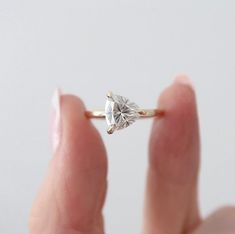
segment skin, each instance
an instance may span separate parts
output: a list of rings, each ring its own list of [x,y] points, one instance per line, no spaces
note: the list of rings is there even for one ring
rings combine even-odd
[[[216,211],[203,221],[201,217],[198,206],[198,176],[200,156],[200,144],[195,92],[187,77],[179,75],[174,83],[163,91],[158,102],[158,107],[166,111],[163,118],[154,120],[149,143],[149,165],[147,171],[146,192],[144,210],[144,219],[142,233],[147,234],[228,234],[235,233],[235,207],[225,207]],[[107,179],[107,155],[102,139],[92,123],[84,115],[85,108],[83,102],[77,97],[70,95],[61,95],[61,129],[60,142],[49,164],[48,171],[32,206],[29,221],[30,234],[100,234],[105,233],[103,222],[102,209],[105,200]]]

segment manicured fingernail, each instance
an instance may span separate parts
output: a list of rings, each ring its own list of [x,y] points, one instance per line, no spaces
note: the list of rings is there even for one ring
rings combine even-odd
[[[189,86],[193,89],[194,86],[192,82],[188,77],[184,75],[181,75],[176,77],[174,82]]]
[[[52,99],[52,120],[51,133],[51,137],[53,153],[56,151],[60,142],[61,134],[61,105],[60,101],[61,97],[61,91],[60,89],[56,89],[54,92]]]

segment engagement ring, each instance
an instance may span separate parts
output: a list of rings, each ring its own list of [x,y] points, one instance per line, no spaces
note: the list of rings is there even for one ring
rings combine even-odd
[[[137,119],[142,118],[156,117],[160,117],[164,114],[163,110],[155,109],[140,109],[137,104],[136,104],[125,97],[118,95],[113,94],[112,92],[108,92],[106,96],[107,96],[107,98],[104,111],[94,110],[96,111],[86,111],[85,115],[89,118],[105,118],[108,126],[107,133],[110,134],[117,130],[123,129],[127,127],[136,121]]]

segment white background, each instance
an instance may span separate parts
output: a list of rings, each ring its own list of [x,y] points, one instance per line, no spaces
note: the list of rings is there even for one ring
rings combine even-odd
[[[114,1],[44,0],[37,1],[27,0],[0,0],[0,174],[0,232],[6,234],[27,233],[27,217],[33,199],[45,172],[51,156],[48,140],[48,120],[51,96],[57,85],[67,92],[79,95],[89,108],[104,107],[105,93],[109,90],[128,97],[143,107],[155,106],[157,98],[163,88],[171,82],[177,73],[186,73],[191,77],[197,92],[201,127],[202,145],[202,154],[200,180],[200,204],[203,217],[221,205],[235,203],[235,33],[235,2],[231,0],[223,1],[217,0],[203,1],[181,0],[177,1],[125,0]],[[107,234],[134,234],[140,232],[146,167],[147,163],[147,150],[151,121],[138,121],[134,126],[110,136],[105,133],[106,126],[105,122],[94,121],[104,139],[109,155],[109,190],[105,210]]]

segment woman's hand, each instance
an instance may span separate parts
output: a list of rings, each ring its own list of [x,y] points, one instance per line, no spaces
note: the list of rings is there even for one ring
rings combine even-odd
[[[163,118],[154,120],[150,141],[149,165],[147,175],[143,234],[183,234],[187,233],[198,234],[235,234],[235,209],[231,207],[223,208],[217,211],[205,220],[201,219],[197,201],[199,158],[200,150],[199,133],[195,94],[189,80],[183,76],[179,76],[175,82],[162,93],[159,100],[158,107],[166,112]],[[107,155],[101,137],[90,121],[84,116],[85,107],[79,98],[69,95],[56,95],[54,101],[54,113],[52,135],[54,154],[49,166],[48,172],[33,205],[30,216],[30,234],[100,234],[105,232],[103,222],[102,209],[105,199],[107,184]]]

